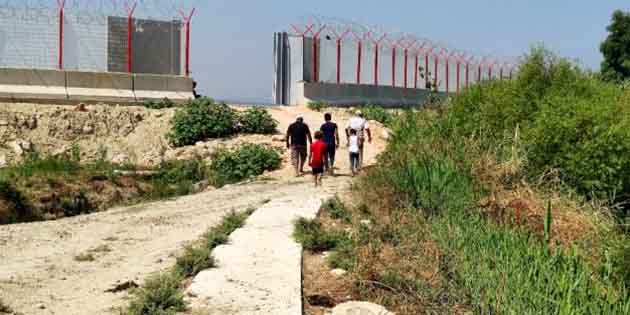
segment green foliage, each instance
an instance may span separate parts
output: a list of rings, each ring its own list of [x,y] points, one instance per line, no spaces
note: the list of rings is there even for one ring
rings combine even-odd
[[[360,107],[360,109],[363,114],[365,119],[370,120],[374,120],[386,126],[392,126],[394,122],[395,117],[392,112],[387,110],[381,106],[370,104]]]
[[[31,152],[26,157],[23,163],[19,164],[7,171],[2,171],[5,173],[11,173],[11,176],[28,177],[36,175],[60,173],[71,174],[77,173],[81,168],[78,162],[66,156],[53,156],[41,157],[37,152]]]
[[[334,249],[341,245],[350,241],[349,237],[346,232],[330,231],[325,230],[320,223],[314,220],[309,220],[304,218],[300,218],[295,222],[293,236],[295,240],[301,244],[305,249],[319,252]]]
[[[39,219],[39,215],[24,195],[18,190],[9,181],[0,180],[0,224],[8,224],[12,223],[33,221]]]
[[[243,112],[238,114],[239,127],[239,131],[244,133],[255,134],[273,134],[276,130],[278,123],[271,115],[268,111],[262,108],[258,107],[252,107]]]
[[[236,134],[237,119],[237,115],[234,110],[224,103],[217,103],[210,99],[206,98],[202,98],[191,101],[183,108],[176,112],[171,122],[172,129],[168,136],[175,146],[179,146],[192,145],[198,141],[202,141],[211,138],[218,138]]]
[[[469,293],[470,302],[474,307],[475,313],[484,314],[506,313],[513,314],[625,314],[630,310],[630,296],[627,291],[611,282],[600,282],[593,276],[593,272],[583,258],[574,250],[565,250],[558,248],[550,251],[545,241],[519,231],[494,225],[474,215],[461,213],[431,223],[435,237],[445,257],[450,257],[446,264],[449,271],[456,272],[459,286]]]
[[[203,270],[215,267],[215,262],[211,254],[211,248],[204,246],[187,246],[182,256],[177,257],[175,271],[185,277],[193,277]]]
[[[156,178],[157,178],[171,184],[182,182],[182,181],[197,182],[205,179],[207,175],[206,165],[202,160],[196,159],[190,160],[175,160],[165,161],[160,164]]]
[[[607,27],[608,35],[601,45],[600,50],[603,55],[604,59],[601,65],[602,76],[608,80],[621,81],[630,78],[630,13],[618,10],[613,13],[611,24]]]
[[[212,156],[212,161],[209,167],[210,177],[210,182],[215,186],[222,186],[240,181],[251,177],[260,175],[265,171],[275,170],[281,166],[281,158],[279,153],[276,149],[256,144],[246,144],[234,150],[223,149],[216,151]]]
[[[172,108],[177,106],[177,104],[168,98],[165,98],[159,101],[149,100],[145,101],[142,103],[140,105],[150,109],[159,109]]]
[[[329,104],[323,101],[309,101],[307,105],[307,108],[314,111],[320,112],[324,109],[330,106],[329,105]]]
[[[557,170],[562,180],[582,194],[607,197],[616,202],[622,202],[630,198],[630,93],[619,86],[602,81],[593,75],[582,71],[565,59],[559,58],[542,48],[535,48],[524,60],[515,80],[489,82],[471,87],[453,98],[447,114],[454,137],[474,137],[480,139],[481,148],[494,148],[499,143],[509,142],[517,127],[521,130],[524,149],[527,154],[527,176],[537,177],[552,169]]]
[[[322,206],[322,210],[328,212],[333,219],[338,219],[344,221],[342,222],[350,223],[352,219],[352,214],[350,211],[337,195],[336,197],[331,198],[324,202]]]
[[[180,281],[183,279],[175,273],[161,273],[153,276],[145,281],[144,285],[133,293],[133,298],[129,306],[128,311],[128,315],[174,315],[179,312],[183,312],[186,307],[183,295],[179,290]]]

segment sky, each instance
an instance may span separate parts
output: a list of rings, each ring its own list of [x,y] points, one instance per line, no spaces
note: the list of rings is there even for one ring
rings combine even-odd
[[[273,36],[274,32],[289,31],[291,23],[299,23],[314,15],[338,18],[363,24],[376,25],[393,32],[408,32],[433,40],[446,43],[450,46],[484,55],[513,57],[524,55],[532,45],[541,43],[558,54],[577,61],[585,67],[597,70],[602,58],[598,47],[607,34],[606,28],[615,9],[630,11],[630,0],[458,0],[421,1],[403,0],[376,1],[368,0],[319,0],[305,1],[273,0],[198,0],[191,30],[191,71],[203,94],[218,99],[245,102],[267,102],[271,101]]]

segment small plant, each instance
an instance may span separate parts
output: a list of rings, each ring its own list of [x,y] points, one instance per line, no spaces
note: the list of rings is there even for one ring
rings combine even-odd
[[[235,150],[222,149],[215,152],[212,156],[212,161],[209,167],[209,176],[211,184],[218,187],[237,182],[255,176],[261,175],[265,171],[270,171],[279,168],[281,164],[281,158],[279,153],[276,149],[256,144],[246,144]]]
[[[295,222],[293,236],[295,240],[301,244],[305,249],[317,252],[325,251],[333,249],[342,244],[349,241],[349,237],[346,232],[330,231],[326,231],[318,221],[310,220],[304,218],[300,218]]]
[[[341,200],[338,196],[336,196],[326,201],[322,206],[322,209],[329,213],[332,218],[341,220],[346,223],[350,223],[352,219],[352,213]]]
[[[322,101],[311,101],[307,103],[307,108],[314,111],[321,112],[321,111],[329,106],[326,102]]]
[[[244,133],[255,134],[271,134],[275,132],[277,127],[278,123],[271,115],[268,111],[262,108],[258,107],[252,107],[243,112],[238,114],[239,127],[239,131]]]
[[[215,266],[215,262],[211,254],[211,248],[204,246],[187,246],[183,255],[177,258],[175,268],[176,272],[185,277],[191,277],[196,275],[203,270],[211,268]]]
[[[183,295],[179,290],[180,283],[182,278],[174,273],[162,273],[157,274],[146,280],[145,284],[140,288],[133,292],[133,298],[128,309],[128,315],[175,315],[176,313],[184,311],[186,307]]]
[[[392,126],[394,121],[395,117],[391,112],[379,106],[371,104],[366,105],[360,108],[363,114],[365,119],[370,120],[374,120],[386,126]]]
[[[142,102],[140,105],[150,109],[159,109],[172,108],[177,106],[178,105],[168,98],[165,98],[159,101],[149,100]]]
[[[95,256],[90,252],[86,252],[75,256],[74,259],[75,261],[80,262],[91,262],[96,260]]]
[[[7,224],[12,223],[33,221],[39,218],[38,214],[26,197],[9,182],[8,181],[0,180],[0,200],[6,207],[6,209],[0,209],[0,224]]]
[[[206,98],[203,98],[191,101],[183,108],[177,111],[172,120],[172,131],[167,135],[174,145],[179,146],[191,145],[210,138],[218,138],[232,135],[236,133],[237,119],[237,115],[234,110],[224,103],[217,103],[210,99]]]

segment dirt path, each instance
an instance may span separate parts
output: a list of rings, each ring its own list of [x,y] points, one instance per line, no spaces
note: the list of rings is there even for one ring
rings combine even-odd
[[[223,215],[232,210],[242,210],[252,206],[256,207],[268,200],[288,195],[302,193],[309,183],[305,179],[281,182],[269,182],[240,185],[180,198],[176,200],[115,209],[110,211],[62,220],[0,227],[0,298],[7,303],[16,311],[26,314],[112,314],[111,308],[124,305],[126,293],[106,293],[105,291],[126,280],[140,283],[148,274],[172,266],[174,253],[183,248],[186,243],[197,238],[211,226],[219,222]],[[95,260],[82,262],[75,260],[75,256],[105,245],[110,251],[94,252]],[[346,179],[329,180],[329,185],[337,185]]]

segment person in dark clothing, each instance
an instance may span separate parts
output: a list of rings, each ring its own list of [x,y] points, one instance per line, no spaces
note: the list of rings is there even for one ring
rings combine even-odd
[[[288,127],[286,135],[286,142],[287,148],[291,150],[291,159],[295,170],[296,176],[300,176],[303,172],[304,165],[307,157],[307,143],[309,146],[312,142],[311,132],[308,125],[303,122],[303,117],[298,116],[295,122]]]
[[[324,115],[325,122],[320,128],[323,134],[323,141],[325,142],[326,146],[324,165],[325,170],[332,176],[334,172],[334,166],[336,150],[339,146],[340,142],[339,140],[338,127],[336,123],[332,122],[332,116],[329,112]]]
[[[195,99],[198,99],[202,97],[202,95],[198,94],[196,90],[197,84],[197,82],[195,81],[193,81],[193,94]]]

